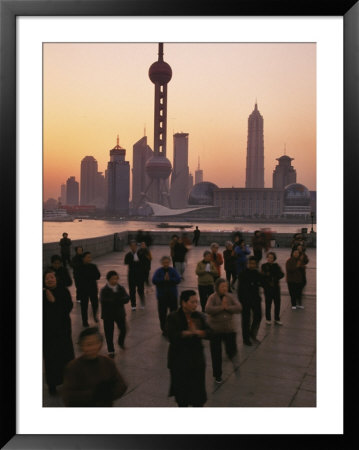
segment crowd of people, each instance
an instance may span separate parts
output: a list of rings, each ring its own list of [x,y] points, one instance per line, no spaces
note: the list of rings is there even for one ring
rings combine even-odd
[[[197,291],[188,288],[179,293],[179,286],[184,280],[188,257],[192,244],[198,246],[200,233],[197,226],[192,241],[185,235],[173,235],[169,244],[169,254],[162,257],[150,280],[152,258],[150,234],[138,233],[135,239],[129,240],[129,250],[125,254],[122,264],[127,265],[127,286],[120,285],[118,272],[114,270],[107,271],[105,284],[99,291],[98,282],[101,276],[98,266],[93,263],[91,253],[78,245],[71,260],[71,241],[65,232],[60,242],[60,255],[52,255],[50,265],[44,270],[43,287],[43,350],[46,381],[51,395],[57,395],[56,387],[63,384],[62,395],[65,406],[111,406],[114,400],[121,397],[127,389],[127,385],[114,363],[115,349],[113,340],[115,323],[118,329],[118,346],[124,350],[127,331],[125,305],[130,303],[132,312],[136,312],[138,296],[141,310],[146,308],[145,285],[155,285],[160,331],[169,342],[168,357],[168,367],[171,379],[169,395],[174,396],[178,406],[203,406],[207,399],[205,387],[205,364],[203,340],[209,341],[213,376],[215,383],[222,384],[222,342],[226,354],[237,372],[239,368],[235,314],[241,314],[243,344],[247,346],[258,344],[257,334],[262,319],[261,288],[264,292],[266,325],[272,325],[272,307],[274,303],[274,323],[279,326],[283,325],[280,316],[281,301],[280,280],[286,277],[292,309],[303,309],[302,295],[306,282],[306,266],[309,261],[305,251],[305,241],[299,233],[293,237],[291,253],[286,263],[284,271],[276,261],[275,251],[269,251],[269,239],[260,231],[255,232],[249,246],[239,232],[235,233],[232,240],[225,243],[225,250],[221,254],[219,244],[214,242],[203,253],[203,258],[196,263]],[[76,301],[80,303],[83,329],[78,340],[82,355],[75,359],[70,315],[73,305],[69,289],[73,280],[76,288]],[[99,355],[104,339],[98,328],[99,318],[100,308],[108,356]],[[90,300],[95,326],[90,327],[88,320],[88,306]],[[262,263],[263,251],[266,252],[266,262]],[[68,266],[72,268],[71,278]]]

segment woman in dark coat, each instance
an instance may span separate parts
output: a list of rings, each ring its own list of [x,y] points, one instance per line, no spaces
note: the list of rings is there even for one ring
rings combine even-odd
[[[304,306],[302,306],[302,293],[305,281],[304,276],[304,265],[300,257],[300,253],[298,249],[293,249],[291,253],[291,257],[286,261],[286,279],[288,286],[289,293],[291,298],[292,310],[300,309],[304,309]]]
[[[56,393],[56,385],[62,385],[65,366],[74,358],[74,352],[71,333],[71,322],[70,315],[73,305],[70,293],[66,287],[57,285],[57,280],[54,271],[46,270],[44,276],[43,301],[43,351],[46,381],[51,395]]]
[[[114,271],[109,271],[106,276],[107,283],[101,290],[100,294],[101,310],[101,314],[104,324],[104,330],[108,349],[109,357],[114,358],[114,352],[113,338],[114,328],[114,323],[117,324],[119,331],[118,343],[121,348],[124,349],[124,342],[126,334],[126,314],[124,304],[129,303],[130,297],[124,288],[118,283],[119,279],[118,273]]]
[[[72,285],[72,280],[70,276],[69,272],[67,268],[63,266],[62,258],[58,255],[52,255],[51,258],[51,265],[47,268],[50,270],[55,272],[55,275],[57,280],[57,284],[58,286],[69,287]]]
[[[205,386],[205,359],[202,342],[202,338],[209,338],[210,330],[206,322],[204,314],[196,311],[198,304],[198,299],[195,291],[191,290],[182,291],[180,298],[181,306],[177,311],[171,313],[167,319],[167,332],[170,343],[168,354],[168,367],[170,371],[171,379],[169,396],[174,396],[178,406],[182,407],[193,406],[200,407],[204,405],[207,400],[207,396]]]

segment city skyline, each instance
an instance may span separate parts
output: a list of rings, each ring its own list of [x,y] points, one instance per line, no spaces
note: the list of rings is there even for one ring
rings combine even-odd
[[[298,181],[312,190],[316,190],[316,53],[315,44],[164,44],[164,56],[173,69],[168,105],[167,157],[173,162],[173,147],[171,135],[178,132],[189,133],[189,171],[195,173],[200,156],[205,181],[211,181],[221,187],[245,187],[247,138],[247,120],[256,102],[264,118],[264,151],[265,187],[271,187],[277,158],[283,155],[286,145],[286,154],[295,159]],[[129,162],[132,168],[132,147],[144,135],[148,135],[148,145],[153,149],[153,86],[148,77],[148,69],[157,53],[157,43],[145,44],[44,44],[44,197],[59,197],[61,184],[70,176],[80,179],[80,160],[89,155],[93,156],[98,162],[99,171],[104,171],[108,160],[108,150],[113,147],[117,133],[120,138],[120,145],[126,149]],[[110,64],[111,70],[105,71],[105,63]]]

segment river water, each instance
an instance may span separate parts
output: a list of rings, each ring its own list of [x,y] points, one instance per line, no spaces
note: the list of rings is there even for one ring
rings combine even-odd
[[[80,222],[77,219],[73,222],[43,222],[43,243],[59,242],[63,232],[67,232],[72,240],[96,237],[123,231],[135,231],[139,230],[148,231],[158,231],[162,229],[155,226],[160,222],[144,221],[112,221],[84,219]],[[300,232],[302,228],[307,228],[309,233],[311,229],[311,224],[273,223],[246,223],[242,224],[234,223],[210,223],[185,221],[180,223],[174,222],[167,222],[176,225],[183,224],[190,225],[194,227],[183,230],[192,233],[196,225],[197,225],[201,231],[232,231],[253,232],[258,229],[268,228],[277,233],[293,233]],[[181,228],[163,228],[162,230],[171,230],[179,232]],[[316,232],[316,224],[312,227]]]

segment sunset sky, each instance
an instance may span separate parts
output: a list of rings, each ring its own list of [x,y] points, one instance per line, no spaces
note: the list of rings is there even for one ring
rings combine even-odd
[[[214,182],[220,187],[245,187],[247,122],[256,100],[264,122],[265,187],[272,187],[272,174],[278,159],[283,153],[286,144],[286,154],[295,159],[292,163],[297,172],[297,181],[312,190],[316,190],[316,44],[279,44],[223,43],[164,44],[164,59],[172,68],[172,79],[168,85],[167,156],[172,162],[173,148],[173,132],[189,132],[189,167],[194,176],[199,156],[204,174],[204,180]],[[80,181],[80,161],[89,154],[98,160],[99,171],[105,172],[109,158],[109,152],[116,144],[117,134],[132,169],[132,145],[146,133],[149,145],[153,148],[153,122],[154,86],[148,77],[148,68],[157,59],[158,43],[44,44],[43,58],[44,88],[43,92],[44,118],[44,199],[60,197],[60,185],[71,175]]]

